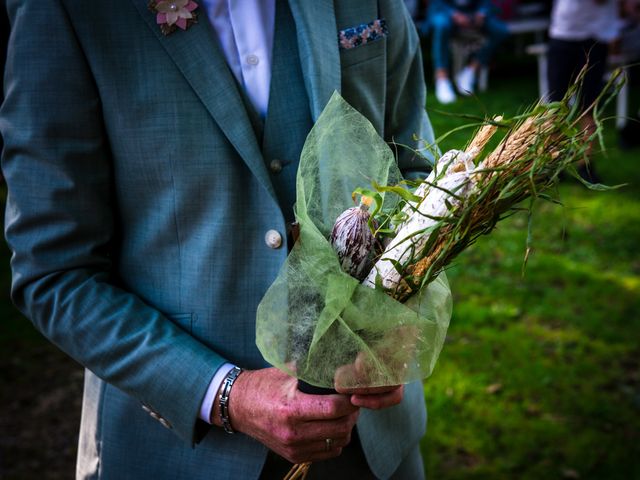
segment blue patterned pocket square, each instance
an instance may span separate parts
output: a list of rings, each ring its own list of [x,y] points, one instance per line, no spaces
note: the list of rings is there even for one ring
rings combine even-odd
[[[378,40],[388,35],[388,31],[385,19],[376,19],[374,21],[345,29],[340,31],[338,35],[339,45],[340,49],[346,50],[354,48],[364,44]]]

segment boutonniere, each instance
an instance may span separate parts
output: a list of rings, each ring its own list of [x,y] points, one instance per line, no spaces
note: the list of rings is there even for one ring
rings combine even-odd
[[[164,35],[168,35],[173,32],[178,28],[185,30],[195,23],[197,23],[197,14],[195,11],[198,7],[197,3],[191,0],[150,0],[148,6],[150,10],[156,13],[156,21]]]

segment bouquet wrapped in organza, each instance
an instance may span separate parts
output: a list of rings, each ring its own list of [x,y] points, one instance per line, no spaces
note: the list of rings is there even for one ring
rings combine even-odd
[[[402,180],[390,147],[377,134],[371,124],[335,92],[307,139],[301,157],[297,178],[296,218],[300,226],[300,235],[279,275],[262,300],[257,313],[257,344],[267,361],[303,381],[321,387],[362,387],[396,385],[424,378],[431,373],[443,345],[451,314],[451,295],[444,271],[454,258],[481,235],[491,232],[499,220],[521,209],[521,202],[528,198],[554,199],[548,193],[563,171],[573,172],[600,129],[586,135],[579,119],[592,112],[582,112],[569,99],[578,92],[576,86],[562,102],[536,105],[532,110],[506,123],[501,117],[483,121],[464,150],[451,150],[438,157],[428,178],[416,184]],[[493,150],[486,145],[501,126],[507,132]],[[599,126],[600,109],[594,115]]]
[[[431,372],[443,345],[451,314],[451,294],[444,273],[405,303],[400,303],[378,289],[371,289],[344,271],[329,238],[336,219],[353,204],[352,193],[360,187],[372,185],[396,185],[403,181],[393,153],[368,120],[335,93],[323,111],[307,138],[301,156],[297,177],[296,219],[299,224],[299,236],[278,276],[261,301],[257,314],[257,344],[265,359],[271,364],[312,385],[331,388],[338,382],[346,387],[397,385],[424,378]],[[385,209],[399,208],[400,198],[386,195]],[[358,370],[351,368],[357,359]]]

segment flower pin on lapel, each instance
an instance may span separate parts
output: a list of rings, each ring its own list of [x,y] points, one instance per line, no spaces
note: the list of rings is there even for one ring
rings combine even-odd
[[[151,0],[148,5],[149,9],[156,13],[156,21],[164,35],[168,35],[173,32],[178,28],[185,30],[195,23],[197,23],[197,14],[195,11],[198,7],[197,3],[191,0]]]

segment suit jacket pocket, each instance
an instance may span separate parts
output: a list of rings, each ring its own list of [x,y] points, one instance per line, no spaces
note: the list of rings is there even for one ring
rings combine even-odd
[[[386,47],[386,38],[381,38],[375,41],[364,44],[357,47],[345,50],[343,49],[340,50],[340,57],[341,67],[343,70],[355,65],[375,59],[383,60]],[[380,68],[385,68],[385,65],[381,63]]]

